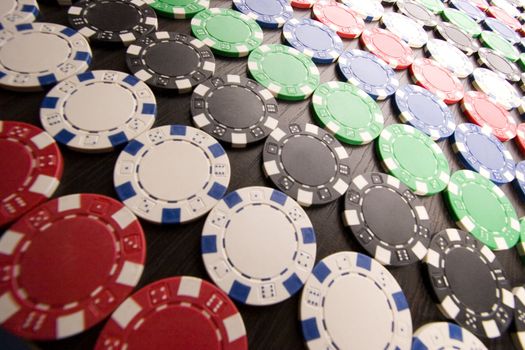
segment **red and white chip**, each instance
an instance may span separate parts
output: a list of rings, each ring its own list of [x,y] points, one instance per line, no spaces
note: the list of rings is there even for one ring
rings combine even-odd
[[[518,20],[507,13],[507,12],[500,8],[495,6],[490,6],[487,12],[490,17],[493,17],[499,20],[507,25],[511,28],[516,31],[520,30],[521,26],[521,24]]]
[[[410,68],[414,82],[433,93],[447,104],[453,104],[458,102],[463,98],[464,92],[464,88],[462,83],[457,77],[453,75],[451,71],[443,67],[434,60],[425,58],[417,58],[413,63]]]
[[[517,130],[517,135],[516,140],[517,144],[521,151],[524,156],[525,156],[525,123],[522,123],[518,125]]]
[[[291,5],[296,8],[307,9],[312,7],[317,1],[318,0],[291,0]]]
[[[469,0],[471,3],[483,11],[486,11],[490,6],[486,0]]]
[[[329,27],[337,33],[340,37],[352,39],[353,38],[359,37],[365,28],[365,24],[362,18],[354,11],[347,6],[333,0],[322,0],[316,2],[312,9],[313,17]]]
[[[364,30],[360,39],[363,46],[369,51],[384,61],[394,69],[399,70],[408,68],[413,62],[414,58],[412,49],[402,40],[396,35],[386,30],[375,27],[373,28]]]

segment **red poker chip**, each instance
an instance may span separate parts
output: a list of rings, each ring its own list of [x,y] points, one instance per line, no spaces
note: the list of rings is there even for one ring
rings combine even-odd
[[[386,30],[375,27],[369,30],[364,30],[360,38],[361,42],[366,48],[366,49],[380,58],[393,68],[399,70],[408,68],[413,62],[414,58],[412,49],[402,40],[396,35]]]
[[[517,130],[517,135],[516,140],[517,144],[521,151],[524,156],[525,154],[525,123],[522,123],[518,125]]]
[[[461,103],[461,109],[470,121],[482,127],[487,127],[500,141],[506,141],[515,137],[517,132],[517,126],[515,121],[510,112],[505,109],[494,100],[485,94],[477,91],[468,91],[465,95]]]
[[[124,301],[114,313],[106,324],[99,337],[95,349],[100,350],[118,349],[135,350],[149,349],[194,350],[220,349],[225,350],[243,350],[248,348],[245,327],[241,316],[231,299],[221,290],[210,283],[195,277],[182,276],[169,278],[155,282],[144,287]]]
[[[315,4],[317,0],[291,0],[291,5],[296,8],[306,9],[310,8]]]
[[[480,10],[485,11],[490,7],[490,6],[487,1],[483,0],[470,0],[471,3],[475,6],[479,8]]]
[[[63,159],[60,151],[54,139],[43,130],[32,125],[20,122],[10,121],[0,121],[0,199],[1,203],[0,210],[0,226],[7,224],[52,196],[59,185],[63,169]]]
[[[365,24],[362,18],[354,11],[345,5],[332,0],[325,1],[317,1],[313,7],[312,12],[315,19],[326,25],[336,32],[340,37],[352,39],[360,36],[365,28]]]
[[[137,284],[142,274],[146,252],[146,245],[143,230],[135,215],[121,203],[106,196],[94,194],[74,194],[53,199],[35,208],[18,220],[0,239],[0,270],[2,274],[0,281],[1,326],[15,334],[27,338],[41,340],[55,340],[78,334],[101,321],[117,308]]]
[[[509,15],[507,12],[500,8],[495,6],[490,6],[487,12],[490,17],[493,17],[499,20],[507,25],[514,30],[517,31],[521,28],[521,23],[515,18]]]
[[[464,92],[464,87],[460,80],[447,69],[438,64],[437,62],[431,59],[423,58],[417,58],[413,63],[410,69],[414,82],[433,93],[447,104],[452,104],[458,102],[463,98]]]

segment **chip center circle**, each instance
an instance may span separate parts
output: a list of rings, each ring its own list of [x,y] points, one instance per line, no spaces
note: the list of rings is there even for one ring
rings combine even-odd
[[[422,70],[423,75],[428,82],[436,88],[441,91],[446,92],[450,92],[456,90],[456,85],[451,75],[447,71],[440,67],[430,64],[425,66]]]
[[[209,34],[220,42],[231,43],[231,44],[244,43],[250,40],[252,32],[249,26],[244,21],[239,18],[233,17],[229,12],[225,15],[215,16],[210,17],[206,22],[206,28]]]
[[[421,93],[416,93],[407,95],[408,101],[407,105],[410,110],[411,114],[417,116],[421,116],[424,122],[434,127],[440,127],[443,123],[443,113],[440,107],[433,99],[428,96]]]
[[[499,199],[492,190],[476,183],[466,183],[462,188],[461,199],[468,214],[477,225],[491,232],[502,232],[507,226],[507,214],[504,207],[500,203]]]
[[[348,91],[334,91],[327,96],[327,107],[330,113],[338,122],[347,127],[357,129],[366,128],[374,122],[375,115],[366,102],[367,101],[355,93]]]
[[[251,0],[246,0],[245,3],[252,11],[256,13],[263,14],[266,16],[273,16],[281,14],[283,10],[281,3],[278,1],[271,1]]]
[[[3,0],[1,1],[0,2],[0,17],[2,17],[10,13],[15,10],[18,4],[19,3],[15,0]]]
[[[139,12],[133,5],[124,2],[109,1],[105,2],[97,2],[95,6],[88,6],[84,16],[89,25],[99,30],[113,32],[131,31],[142,22],[141,14]],[[118,16],[108,16],[108,14],[118,14]]]
[[[396,139],[392,147],[396,159],[404,170],[416,177],[424,179],[434,178],[438,172],[438,164],[435,156],[431,148],[422,141],[414,137],[406,135],[408,136],[401,136]]]
[[[513,72],[512,68],[509,62],[505,59],[497,55],[491,54],[490,53],[487,57],[488,62],[493,66],[498,68],[497,69],[500,71],[508,74]]]
[[[505,167],[505,160],[504,156],[502,152],[495,143],[491,141],[489,137],[483,134],[473,133],[467,133],[466,144],[469,151],[482,165],[491,170],[497,170],[501,169]]]
[[[331,22],[335,24],[340,27],[348,28],[352,28],[356,26],[357,22],[354,16],[353,16],[343,8],[334,4],[333,6],[327,6],[323,8],[324,14],[329,20]]]
[[[211,116],[220,123],[229,127],[234,128],[245,129],[257,124],[264,116],[264,105],[261,99],[253,92],[245,88],[234,85],[227,85],[217,89],[212,93],[206,101]]]
[[[5,155],[5,156],[0,157],[0,178],[2,179],[0,182],[0,198],[5,199],[22,188],[30,175],[33,167],[33,157],[26,147],[21,143],[0,139],[0,154]]]
[[[367,57],[354,57],[351,67],[353,72],[360,81],[364,81],[371,85],[375,87],[379,86],[383,86],[389,79],[387,72],[380,64],[373,60]]]
[[[290,54],[278,52],[274,52],[266,55],[263,60],[262,65],[262,69],[268,76],[270,80],[278,82],[286,86],[290,86],[301,85],[305,83],[308,77],[308,71],[304,64],[296,57]]]
[[[491,127],[500,129],[505,127],[508,125],[506,116],[497,106],[490,102],[485,100],[484,98],[474,99],[473,104],[477,114],[481,119],[485,116],[490,116],[490,120],[483,119],[484,122],[488,123]]]
[[[395,58],[401,58],[406,54],[405,49],[401,43],[401,42],[396,41],[396,39],[390,35],[379,32],[371,37],[374,45],[378,50],[382,52],[388,56]]]
[[[295,33],[298,40],[300,42],[307,47],[313,49],[317,51],[325,51],[331,49],[333,41],[328,32],[316,26],[307,24],[309,25],[300,25],[296,28]]]
[[[163,41],[149,47],[144,55],[144,61],[146,64],[153,72],[171,77],[182,77],[194,72],[195,67],[199,66],[199,57],[196,51],[192,47],[177,42],[169,41]]]

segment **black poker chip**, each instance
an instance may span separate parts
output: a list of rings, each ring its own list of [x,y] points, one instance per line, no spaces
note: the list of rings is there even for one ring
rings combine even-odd
[[[503,78],[512,82],[516,82],[520,80],[521,74],[519,69],[516,64],[508,60],[500,54],[494,50],[489,48],[480,48],[477,53],[478,56],[477,61],[479,64],[488,68]]]
[[[410,0],[397,0],[396,5],[399,12],[412,19],[424,26],[428,28],[432,28],[436,26],[438,22],[437,17],[423,5],[418,2]]]
[[[512,338],[515,344],[517,349],[525,349],[525,286],[521,285],[514,288],[513,293],[515,298],[514,321],[512,329]]]
[[[456,47],[462,51],[469,56],[478,51],[480,47],[477,41],[456,26],[450,23],[446,22],[442,22],[436,26],[436,31],[443,39]]]

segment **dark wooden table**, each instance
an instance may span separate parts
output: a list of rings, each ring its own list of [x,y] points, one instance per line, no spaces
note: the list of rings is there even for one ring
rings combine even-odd
[[[205,217],[190,224],[175,226],[160,226],[143,222],[147,241],[147,259],[144,273],[137,288],[166,277],[181,275],[190,275],[209,280],[200,255],[200,237]],[[275,306],[261,307],[238,305],[246,326],[251,349],[299,349],[304,348],[298,317],[299,294]],[[113,182],[113,169],[119,151],[103,154],[83,154],[61,147],[65,160],[64,175],[55,197],[75,193],[100,193],[116,198]],[[364,252],[343,225],[341,217],[343,202],[339,200],[328,205],[306,209],[316,231],[318,244],[317,261],[335,252],[349,250]],[[430,289],[424,278],[427,269],[420,263],[406,267],[389,269],[397,279],[407,296],[412,312],[414,330],[428,322],[445,320],[431,298]],[[226,147],[232,167],[232,175],[229,190],[256,185],[273,187],[270,182],[263,176],[261,154],[263,142],[244,149],[234,149]],[[38,108],[45,93],[15,93],[2,90],[0,94],[0,119],[24,121],[41,127]],[[180,95],[168,92],[156,92],[158,107],[158,115],[154,126],[177,124],[191,125],[190,110],[190,94]],[[125,62],[125,48],[94,45],[92,70],[110,69],[128,72]],[[359,147],[345,146],[350,155],[353,176],[370,171],[382,171],[372,144]],[[37,348],[48,349],[92,349],[104,322],[95,327],[81,334],[60,341],[35,343]],[[442,195],[422,198],[432,219],[434,233],[455,226],[446,208]],[[309,100],[302,102],[279,102],[281,112],[280,123],[284,124],[293,121],[313,122]],[[525,282],[525,269],[519,259],[516,249],[496,253],[514,287]],[[238,74],[246,77],[246,58],[232,59],[216,57],[217,65],[216,74]],[[41,3],[41,15],[38,21],[59,23],[67,26],[67,8]],[[173,20],[159,17],[159,29],[190,34],[190,20]],[[509,184],[501,187],[510,198],[520,217],[525,215],[524,202]],[[510,336],[508,332],[498,339],[484,342],[492,349],[512,349]],[[447,156],[453,171],[462,169],[452,151],[450,142],[446,140],[438,143]],[[389,99],[379,103],[384,114],[387,125],[400,122],[393,110]],[[322,82],[337,80],[335,64],[319,66]],[[281,30],[264,30],[264,43],[281,43]],[[505,143],[517,161],[524,159],[514,142]],[[458,124],[467,121],[457,104],[451,106]],[[406,69],[397,73],[402,85],[411,82]],[[231,7],[231,1],[212,0],[211,6]],[[345,48],[358,48],[358,40],[344,40]],[[295,10],[296,17],[310,16],[310,10]],[[466,78],[464,82],[466,90],[474,90]],[[415,54],[422,57],[423,51],[418,49]],[[518,114],[514,112],[515,120],[520,121]],[[370,336],[374,336],[374,330],[370,328]],[[434,37],[433,33],[429,31],[429,37]],[[265,225],[261,222],[253,225]],[[379,25],[375,22],[370,26]]]

